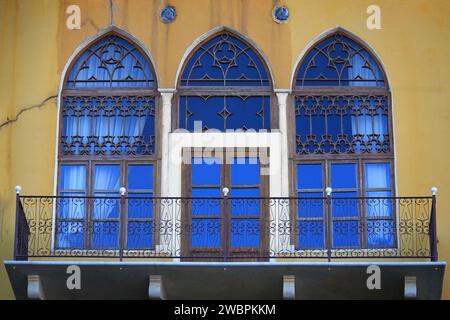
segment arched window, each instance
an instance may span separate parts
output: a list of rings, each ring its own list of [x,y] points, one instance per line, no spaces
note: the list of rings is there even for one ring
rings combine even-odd
[[[182,70],[178,85],[179,99],[178,118],[180,127],[191,131],[200,130],[216,129],[222,131],[229,129],[239,129],[245,131],[249,129],[259,130],[263,129],[270,130],[272,118],[270,105],[272,89],[272,84],[267,67],[255,49],[245,41],[229,31],[222,31],[207,39],[201,43],[194,49]]]
[[[389,90],[385,74],[380,64],[370,50],[346,32],[339,30],[316,43],[308,50],[297,68],[294,81],[294,104],[292,112],[293,126],[295,134],[291,152],[296,172],[293,185],[295,195],[301,197],[325,197],[325,187],[332,187],[334,198],[345,197],[355,199],[338,202],[334,200],[328,212],[322,207],[312,210],[300,205],[297,214],[299,232],[297,242],[298,246],[317,248],[325,246],[325,241],[334,248],[382,248],[395,246],[395,217],[392,201],[388,198],[394,196],[394,186],[392,128]],[[377,201],[360,201],[361,197],[378,197]],[[330,230],[331,238],[327,241],[325,236],[327,225]]]
[[[58,203],[55,246],[59,248],[108,249],[117,249],[119,240],[119,216],[124,214],[123,208],[119,210],[119,187],[126,187],[128,196],[153,196],[157,186],[155,179],[157,161],[157,129],[156,120],[158,112],[156,105],[157,93],[155,73],[149,58],[137,44],[116,32],[109,32],[92,42],[77,56],[69,67],[64,82],[61,97],[59,157],[58,194],[62,197]],[[127,248],[137,248],[151,246],[152,237],[153,213],[143,207],[136,208],[128,207],[127,212]],[[88,201],[86,196],[94,196],[96,200]]]

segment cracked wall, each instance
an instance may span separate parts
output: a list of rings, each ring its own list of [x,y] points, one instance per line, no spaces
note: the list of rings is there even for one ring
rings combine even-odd
[[[394,130],[397,162],[396,172],[398,193],[403,196],[428,195],[431,185],[439,186],[438,205],[439,253],[442,260],[450,259],[450,180],[448,141],[450,137],[450,87],[448,58],[450,54],[450,7],[447,0],[378,0],[382,13],[382,30],[371,31],[366,28],[366,9],[372,0],[183,0],[0,0],[0,124],[10,121],[0,129],[0,261],[12,258],[15,208],[14,185],[21,184],[24,194],[52,195],[54,186],[57,106],[56,98],[63,70],[75,50],[89,37],[113,23],[139,39],[152,55],[161,88],[173,88],[180,62],[186,51],[197,38],[216,26],[223,25],[236,29],[249,37],[267,57],[275,80],[275,89],[288,89],[295,64],[299,56],[311,41],[322,32],[339,25],[361,37],[375,50],[384,64],[390,81],[393,95]],[[78,3],[82,14],[81,30],[67,30],[66,25],[66,6]],[[290,9],[291,17],[288,23],[279,26],[272,21],[270,13],[275,3],[285,3]],[[166,25],[160,22],[158,15],[161,8],[169,2],[177,8],[177,17],[174,23]],[[5,269],[0,265],[0,299],[13,297]],[[450,299],[450,277],[447,271],[444,297]]]

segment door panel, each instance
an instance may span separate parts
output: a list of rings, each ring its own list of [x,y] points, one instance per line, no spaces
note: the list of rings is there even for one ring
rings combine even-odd
[[[268,214],[267,210],[268,206],[263,206],[261,197],[265,197],[268,189],[268,178],[261,178],[261,168],[258,158],[245,156],[231,159],[230,163],[225,163],[223,156],[214,155],[210,157],[202,158],[192,156],[191,164],[183,167],[185,181],[183,195],[190,198],[189,205],[183,209],[183,218],[185,229],[189,231],[183,236],[182,253],[186,260],[243,261],[263,256],[268,254],[267,236],[262,230],[267,223]],[[224,198],[223,191],[224,186],[230,190],[228,196]]]

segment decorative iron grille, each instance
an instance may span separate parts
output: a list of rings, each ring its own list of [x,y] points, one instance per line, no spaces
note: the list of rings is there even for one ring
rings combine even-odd
[[[69,155],[151,155],[155,153],[155,96],[65,96],[63,100],[62,117],[61,152],[62,156]]]
[[[20,260],[36,257],[93,257],[116,258],[179,258],[191,261],[216,259],[228,261],[277,258],[322,258],[330,260],[344,258],[394,258],[437,259],[435,197],[358,198],[185,198],[71,197],[17,196],[15,258]],[[95,210],[117,212],[114,219],[93,219],[89,213]],[[350,207],[359,209],[358,214],[350,220],[342,218],[335,213]],[[223,214],[213,216],[225,208],[231,208],[231,212],[247,213],[236,219],[232,216],[226,222]],[[304,211],[308,208],[320,208],[322,216],[305,218]],[[128,219],[126,213],[136,209],[142,212],[141,218]],[[195,212],[210,213],[201,219]],[[78,218],[74,218],[76,209],[83,214]],[[195,246],[203,250],[193,254]],[[393,211],[393,216],[387,216],[386,211]],[[211,253],[205,249],[216,249]],[[371,210],[371,214],[362,214]],[[222,237],[227,232],[229,237]],[[189,219],[189,215],[197,219]],[[216,238],[222,239],[219,243]]]

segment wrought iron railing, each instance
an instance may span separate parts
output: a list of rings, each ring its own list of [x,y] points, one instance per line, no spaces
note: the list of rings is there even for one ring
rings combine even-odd
[[[259,261],[273,258],[286,259],[300,259],[307,258],[332,260],[346,258],[401,258],[437,260],[436,217],[436,197],[348,198],[167,198],[132,197],[18,196],[17,201],[15,246],[15,260],[22,260],[35,257],[94,257],[123,259],[134,258],[179,259],[186,261]]]

